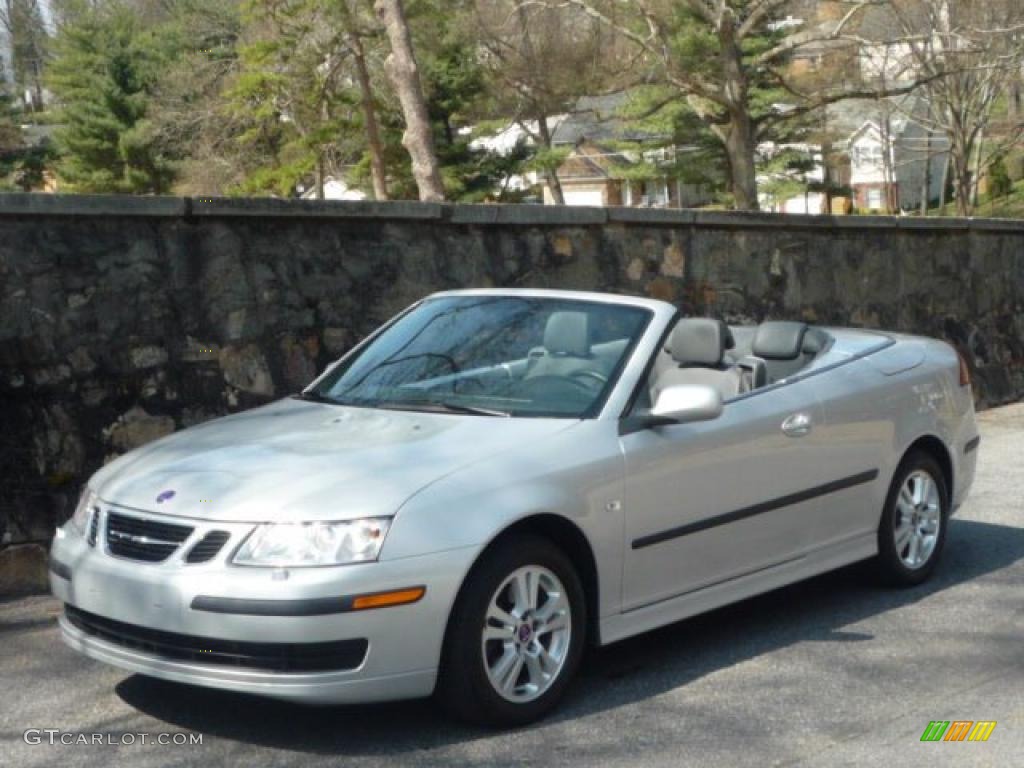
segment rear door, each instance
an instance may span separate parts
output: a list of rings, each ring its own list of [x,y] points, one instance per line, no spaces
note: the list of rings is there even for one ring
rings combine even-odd
[[[823,488],[836,479],[818,458],[831,448],[817,429],[824,412],[812,380],[795,382],[741,396],[725,404],[724,413],[714,421],[667,426],[624,434],[620,438],[626,466],[624,510],[626,540],[623,610],[638,608],[800,558],[809,541],[808,529],[822,508]]]

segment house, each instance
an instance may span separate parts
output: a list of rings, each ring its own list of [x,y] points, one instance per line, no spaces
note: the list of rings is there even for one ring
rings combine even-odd
[[[471,139],[469,146],[476,151],[484,151],[504,157],[512,153],[521,145],[535,146],[534,137],[539,134],[539,124],[535,121],[517,121],[508,124],[497,132],[478,136]],[[528,169],[520,173],[515,173],[502,180],[501,188],[517,192],[524,192],[532,189],[540,184],[540,173],[534,169]],[[547,120],[548,129],[553,131],[566,115],[549,116]],[[474,135],[476,129],[471,126],[460,128],[459,134],[465,137]]]
[[[618,206],[623,204],[623,182],[620,174],[632,164],[626,156],[594,142],[585,140],[573,149],[556,172],[565,204],[580,206]],[[545,181],[543,187],[543,202],[547,205],[556,204],[550,185]]]
[[[326,176],[323,183],[324,189],[323,199],[330,200],[361,201],[367,199],[367,195],[359,189],[351,187],[342,179],[332,176]],[[307,188],[299,188],[301,199],[311,200],[318,199],[317,190],[315,184]]]
[[[770,30],[787,34],[803,34],[809,38],[792,52],[787,63],[787,74],[792,81],[802,84],[804,90],[820,87],[818,79],[823,78],[833,86],[839,78],[851,85],[860,84],[884,85],[890,87],[912,84],[919,76],[920,70],[913,48],[902,33],[905,25],[913,29],[926,30],[934,27],[934,20],[929,17],[930,7],[926,4],[904,0],[855,3],[845,0],[789,0],[781,4],[786,16],[768,24]],[[834,35],[841,24],[840,34]]]
[[[758,176],[759,198],[762,209],[788,213],[824,213],[841,211],[837,198],[851,197],[852,206],[862,212],[894,213],[919,209],[923,199],[932,202],[939,200],[948,159],[948,139],[922,125],[929,105],[920,95],[913,93],[890,98],[848,100],[828,106],[814,144],[759,145],[758,150],[760,172]],[[785,151],[803,160],[790,169],[772,159]]]
[[[849,182],[855,207],[860,211],[893,213],[918,209],[924,201],[931,202],[940,198],[949,156],[948,138],[925,127],[912,116],[927,107],[919,97],[912,96],[899,99],[885,99],[870,103],[874,109],[866,109],[861,124],[852,132],[846,144],[850,165]]]
[[[699,185],[685,182],[673,168],[678,168],[678,159],[690,148],[665,145],[669,137],[651,132],[638,123],[621,117],[621,110],[629,104],[629,92],[624,91],[606,95],[581,98],[570,113],[560,120],[552,135],[553,147],[568,149],[568,155],[556,172],[566,205],[597,206],[622,206],[676,208],[699,206],[708,202],[711,196]],[[548,182],[542,179],[544,204],[554,204],[555,198]]]
[[[912,84],[920,75],[920,68],[912,45],[903,38],[904,27],[917,30],[929,30],[934,28],[935,22],[929,15],[931,9],[925,4],[896,0],[896,2],[867,5],[861,14],[856,34],[860,40],[859,53],[859,69],[861,77],[865,82],[894,86]],[[949,22],[945,17],[949,10],[941,7],[942,21]]]
[[[587,206],[618,206],[672,208],[692,207],[707,202],[698,188],[666,175],[652,178],[630,178],[639,169],[650,168],[651,153],[637,153],[621,151],[584,139],[574,147],[558,169],[557,174],[566,205]],[[544,186],[544,203],[549,205],[556,203],[546,180]],[[668,157],[671,153],[654,157]]]
[[[565,205],[582,206],[612,206],[674,208],[696,207],[708,203],[710,197],[700,185],[690,184],[675,176],[668,170],[658,173],[659,165],[670,166],[680,150],[673,148],[644,152],[619,150],[583,138],[570,152],[557,171]],[[555,204],[555,200],[547,181],[543,180],[544,205]]]
[[[776,144],[765,141],[757,147],[758,162],[764,169],[757,177],[759,205],[762,210],[779,213],[798,214],[823,214],[829,212],[829,201],[824,189],[828,177],[821,146],[804,143]],[[784,157],[793,157],[796,162],[789,166],[776,167]]]
[[[791,52],[787,66],[787,73],[790,80],[797,82],[809,81],[808,86],[823,72],[833,75],[840,72],[850,75],[850,61],[856,58],[857,45],[846,39],[830,37],[838,24],[842,23],[850,9],[847,3],[830,0],[792,0],[785,4],[786,17],[768,24],[769,30],[787,35],[803,34],[811,38]]]

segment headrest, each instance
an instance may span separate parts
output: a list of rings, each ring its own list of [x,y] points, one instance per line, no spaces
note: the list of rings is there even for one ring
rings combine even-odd
[[[588,318],[587,313],[574,311],[558,311],[552,313],[547,320],[544,336],[544,346],[549,354],[582,357],[588,357],[590,353]]]
[[[799,322],[781,321],[766,321],[758,327],[754,340],[752,350],[753,354],[766,359],[781,360],[790,360],[795,359],[799,356],[803,349],[804,338],[808,328],[807,324]]]
[[[707,318],[683,318],[678,321],[672,333],[669,349],[674,360],[680,364],[717,365],[721,363],[725,350],[734,347],[733,337],[727,325],[723,321]]]
[[[825,345],[826,341],[824,334],[820,330],[812,329],[808,329],[803,341],[802,348],[803,355],[816,355],[821,352]]]

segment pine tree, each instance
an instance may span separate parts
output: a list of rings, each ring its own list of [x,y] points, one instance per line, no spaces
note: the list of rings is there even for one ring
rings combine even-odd
[[[175,42],[160,34],[159,28],[144,30],[131,8],[115,4],[86,10],[63,26],[55,43],[55,56],[48,70],[49,83],[60,104],[57,116],[61,124],[54,135],[60,155],[58,174],[72,190],[82,192],[162,193],[169,191],[174,175],[174,161],[159,150],[152,124],[146,118],[150,94],[163,63]]]
[[[235,190],[244,194],[267,193],[289,196],[312,176],[315,190],[321,191],[324,179],[362,152],[360,95],[351,71],[350,30],[343,25],[332,4],[323,0],[249,0],[244,9],[245,29],[239,51],[239,70],[224,92],[229,116],[242,128],[235,138],[236,147],[251,158],[244,177]]]

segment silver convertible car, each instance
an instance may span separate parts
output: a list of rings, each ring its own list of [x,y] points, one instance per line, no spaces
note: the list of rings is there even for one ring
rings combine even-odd
[[[306,702],[363,702],[435,695],[458,716],[491,724],[516,725],[540,717],[562,697],[587,646],[603,645],[869,557],[876,573],[890,583],[914,586],[932,574],[943,548],[949,520],[972,486],[979,441],[967,367],[950,345],[897,334],[779,322],[737,328],[712,318],[688,317],[662,301],[604,294],[537,290],[471,290],[432,294],[394,318],[331,366],[301,394],[175,433],[110,462],[90,479],[71,520],[57,531],[50,562],[52,592],[65,604],[60,623],[66,644],[89,656],[134,672],[181,682]]]

